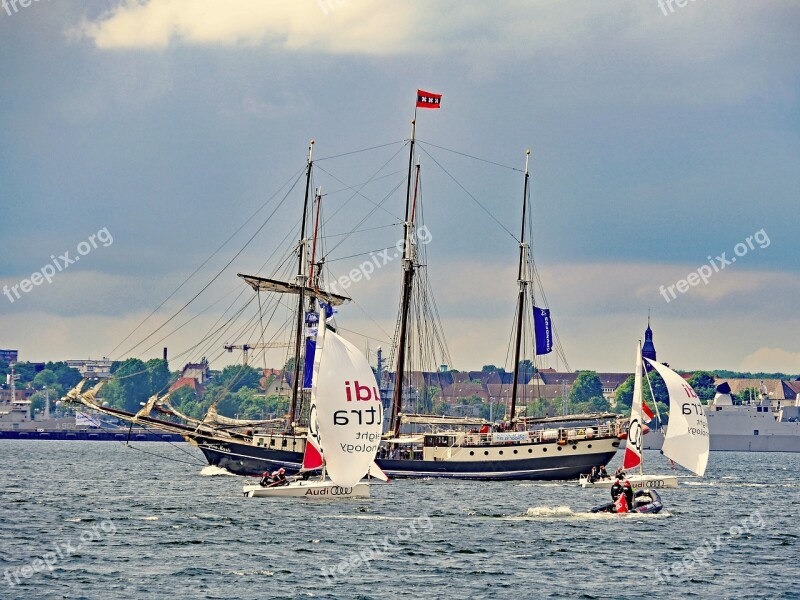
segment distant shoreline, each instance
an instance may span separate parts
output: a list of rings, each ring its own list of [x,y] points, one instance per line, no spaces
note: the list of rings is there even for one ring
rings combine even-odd
[[[14,439],[19,440],[40,440],[44,441],[51,440],[68,441],[72,440],[79,441],[124,441],[128,440],[138,442],[184,442],[184,437],[172,433],[135,430],[129,433],[128,428],[96,430],[91,429],[81,430],[47,430],[43,431],[29,430],[0,430],[0,440]]]

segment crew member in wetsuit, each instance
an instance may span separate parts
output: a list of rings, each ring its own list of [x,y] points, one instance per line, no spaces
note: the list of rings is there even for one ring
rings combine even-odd
[[[272,483],[272,475],[268,472],[270,471],[265,471],[262,475],[260,482],[259,481],[260,486],[265,487]]]
[[[616,501],[618,497],[623,493],[623,487],[619,479],[615,479],[614,483],[611,487],[611,493],[612,501]]]
[[[276,485],[283,485],[288,483],[285,474],[285,468],[281,468],[273,474],[273,480]]]
[[[623,484],[623,493],[625,496],[627,501],[628,507],[632,509],[634,506],[633,501],[634,495],[632,487],[630,481],[625,480]]]

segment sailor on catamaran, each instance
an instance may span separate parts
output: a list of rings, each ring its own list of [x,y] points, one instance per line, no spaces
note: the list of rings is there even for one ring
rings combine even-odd
[[[272,485],[283,485],[288,483],[287,479],[285,475],[285,469],[282,467],[276,471],[272,475],[272,481],[273,479]]]
[[[261,487],[271,487],[288,483],[285,473],[285,468],[281,468],[271,473],[269,472],[264,472],[259,483]]]

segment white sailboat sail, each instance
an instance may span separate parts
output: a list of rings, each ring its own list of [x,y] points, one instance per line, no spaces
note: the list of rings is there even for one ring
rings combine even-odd
[[[377,381],[369,364],[357,348],[332,331],[327,331],[324,312],[321,311],[312,385],[312,404],[315,408],[317,439],[322,450],[328,476],[338,486],[354,487],[367,473],[373,464],[380,442],[383,424],[383,410]],[[317,390],[324,390],[323,398],[318,395]]]
[[[636,357],[636,363],[633,395],[626,447],[623,463],[623,468],[627,470],[641,465],[642,461],[642,450],[644,433],[643,428],[643,424],[642,397],[643,393],[642,380],[642,371],[643,367],[641,351],[641,346],[637,342]]]
[[[670,406],[669,422],[662,449],[664,455],[698,475],[703,476],[707,465],[709,454],[709,431],[704,408],[692,387],[676,372],[662,364],[645,358],[658,372],[663,379],[669,392]]]

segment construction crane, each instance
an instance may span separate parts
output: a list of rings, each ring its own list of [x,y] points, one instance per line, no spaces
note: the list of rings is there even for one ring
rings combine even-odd
[[[234,350],[242,350],[243,356],[243,363],[246,367],[248,364],[248,354],[250,350],[264,349],[269,348],[284,348],[289,347],[289,344],[276,342],[271,343],[265,343],[243,344],[239,345],[227,344],[222,347],[230,353]]]

